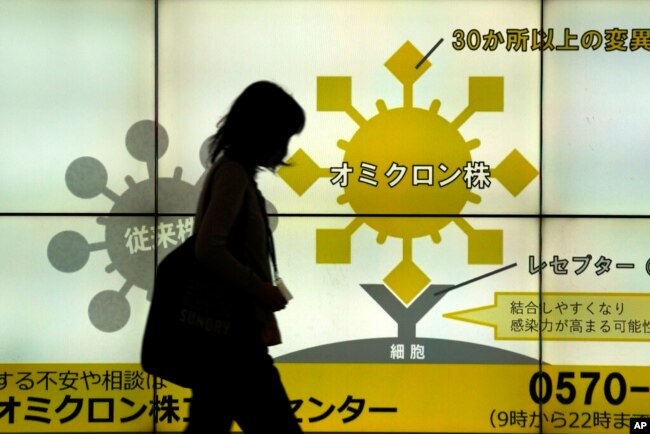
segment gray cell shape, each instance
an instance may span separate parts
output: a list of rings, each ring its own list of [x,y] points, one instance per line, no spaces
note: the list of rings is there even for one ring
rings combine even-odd
[[[131,308],[128,301],[124,295],[117,291],[111,290],[106,290],[95,295],[89,304],[88,311],[88,316],[92,324],[99,330],[105,332],[114,332],[120,330],[127,324],[130,317]]]
[[[276,358],[276,361],[284,363],[339,363],[446,364],[540,364],[538,359],[510,351],[484,345],[459,341],[431,338],[420,338],[416,336],[416,324],[452,289],[460,285],[431,284],[407,307],[383,284],[361,284],[362,288],[372,297],[397,324],[397,336],[337,342],[299,350]],[[390,349],[393,344],[403,345],[407,352],[411,345],[420,345],[426,350],[421,358],[414,359],[410,357],[401,359],[391,359]]]
[[[108,175],[104,165],[98,160],[92,157],[81,157],[75,160],[68,166],[65,176],[65,181],[68,188],[75,196],[85,199],[94,198],[103,192],[107,185]]]
[[[537,365],[541,362],[536,358],[527,356],[514,352],[485,345],[452,340],[429,338],[417,338],[410,340],[403,340],[389,337],[340,342],[313,347],[286,354],[275,358],[276,362],[287,363],[368,363],[391,364],[496,364]],[[400,360],[391,360],[389,350],[393,344],[403,344],[407,350],[412,345],[421,345],[426,349],[424,358],[415,360],[407,358]]]
[[[68,273],[80,270],[87,262],[89,258],[91,249],[89,244],[85,238],[79,233],[72,231],[63,231],[54,236],[50,241],[48,245],[47,252],[48,260],[57,270]]]

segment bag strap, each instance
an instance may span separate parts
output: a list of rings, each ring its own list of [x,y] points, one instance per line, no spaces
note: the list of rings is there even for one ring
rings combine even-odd
[[[268,253],[271,261],[273,274],[272,278],[274,282],[279,278],[279,274],[278,269],[275,249],[273,235],[270,227],[270,223],[268,215],[266,208],[266,202],[260,191],[256,188],[256,193],[259,205],[263,215],[265,223],[267,238]]]
[[[207,174],[203,182],[203,186],[199,198],[199,204],[204,206],[200,209],[202,216],[202,223],[212,198],[211,191],[211,186],[214,175],[218,167],[222,161],[218,160],[207,169]],[[194,234],[198,233],[199,229],[198,227],[194,227]],[[196,221],[196,213],[195,215],[195,223]]]

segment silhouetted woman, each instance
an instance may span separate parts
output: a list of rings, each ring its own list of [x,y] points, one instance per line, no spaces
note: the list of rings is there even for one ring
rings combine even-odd
[[[186,433],[227,433],[235,420],[246,433],[264,433],[285,434],[302,432],[291,410],[290,403],[267,347],[282,342],[273,312],[285,308],[287,302],[273,282],[273,273],[269,258],[274,255],[271,235],[264,205],[265,201],[256,184],[256,173],[261,169],[273,170],[284,162],[290,138],[301,131],[305,121],[304,112],[294,99],[274,83],[261,81],[250,85],[234,102],[228,114],[220,120],[211,142],[211,166],[200,198],[195,221],[197,259],[241,295],[243,325],[227,357],[206,380],[205,384],[194,387],[190,410],[190,420]]]

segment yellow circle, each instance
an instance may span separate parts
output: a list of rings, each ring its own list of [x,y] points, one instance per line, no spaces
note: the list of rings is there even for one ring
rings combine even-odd
[[[459,214],[471,194],[463,179],[462,169],[471,158],[468,145],[455,127],[434,111],[410,107],[401,107],[381,112],[363,124],[346,146],[344,160],[355,170],[345,190],[343,200],[351,205],[356,214],[439,215]],[[381,235],[413,238],[436,233],[452,220],[448,217],[432,219],[368,219],[367,223]],[[405,170],[403,177],[397,182],[399,171]],[[455,180],[444,185],[455,176]],[[371,186],[368,181],[377,184]]]

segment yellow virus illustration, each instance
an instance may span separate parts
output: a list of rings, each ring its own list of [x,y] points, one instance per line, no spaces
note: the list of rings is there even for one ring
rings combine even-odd
[[[333,184],[337,175],[349,175],[350,179],[339,183],[344,190],[337,203],[350,205],[356,215],[346,228],[319,228],[316,233],[316,262],[320,264],[351,264],[351,236],[364,224],[377,231],[377,243],[382,244],[389,237],[400,238],[403,244],[401,262],[385,276],[384,283],[407,305],[431,282],[429,278],[412,260],[413,239],[429,236],[435,244],[442,242],[441,230],[453,222],[466,234],[468,241],[467,264],[501,264],[503,260],[503,230],[473,228],[460,214],[467,203],[479,204],[482,198],[472,190],[481,178],[489,187],[490,179],[496,179],[514,196],[518,195],[539,173],[517,150],[513,150],[500,164],[491,168],[473,161],[471,151],[481,145],[478,139],[465,140],[459,129],[475,112],[502,112],[504,108],[504,77],[469,77],[467,107],[451,122],[439,114],[441,102],[435,98],[427,108],[413,107],[413,85],[432,65],[416,47],[408,41],[386,61],[385,66],[403,86],[403,106],[391,108],[381,99],[376,102],[378,113],[367,120],[352,104],[352,78],[348,76],[317,76],[317,111],[344,111],[359,127],[351,140],[338,140],[338,147],[344,151],[343,162],[340,168],[321,168],[301,148],[289,160],[290,165],[279,170],[278,175],[300,196],[320,177],[329,177]]]

